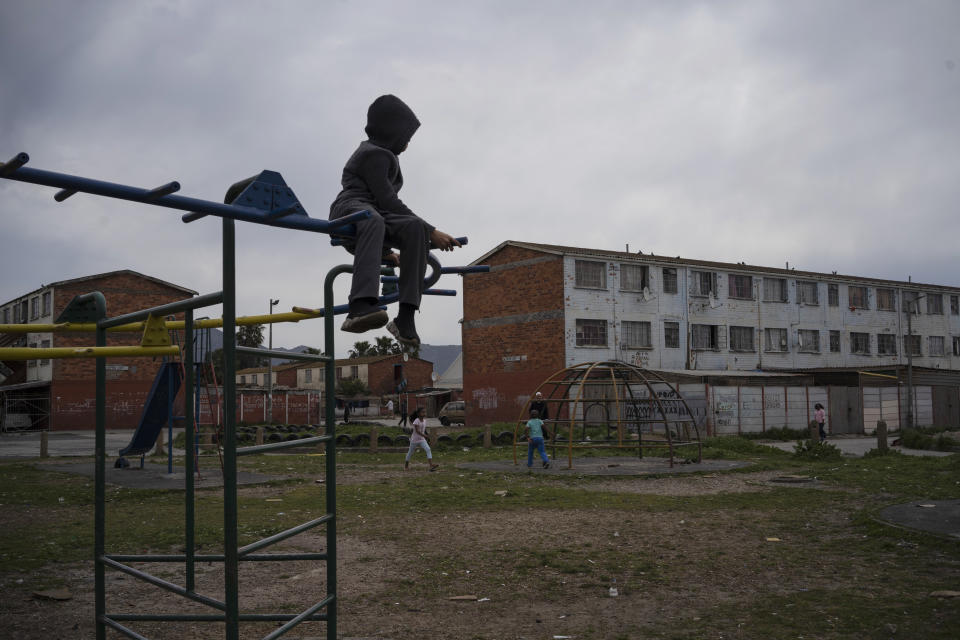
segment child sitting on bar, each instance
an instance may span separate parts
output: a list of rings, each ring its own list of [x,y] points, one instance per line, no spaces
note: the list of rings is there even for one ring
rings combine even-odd
[[[345,246],[355,256],[348,315],[340,329],[348,332],[361,333],[384,326],[402,344],[414,348],[420,345],[413,314],[420,306],[429,249],[433,246],[445,252],[461,245],[455,238],[437,229],[419,217],[400,200],[397,194],[404,183],[397,156],[404,151],[420,123],[410,108],[394,95],[382,95],[369,106],[365,131],[368,136],[347,161],[342,173],[342,190],[331,205],[329,219],[334,220],[361,210],[370,211],[371,217],[356,223],[356,237]],[[385,261],[399,266],[399,312],[392,322],[378,303],[381,264]],[[389,247],[399,248],[398,257]]]

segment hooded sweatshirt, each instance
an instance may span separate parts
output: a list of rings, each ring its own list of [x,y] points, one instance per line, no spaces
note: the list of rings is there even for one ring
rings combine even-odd
[[[336,218],[370,206],[383,215],[394,214],[416,216],[397,196],[403,184],[398,155],[404,151],[420,124],[414,113],[402,100],[392,95],[382,95],[369,106],[365,131],[369,138],[362,142],[346,163],[341,178],[342,189],[331,206],[330,218]]]

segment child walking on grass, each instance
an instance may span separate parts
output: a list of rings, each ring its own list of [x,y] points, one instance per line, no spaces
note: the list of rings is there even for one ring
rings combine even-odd
[[[547,470],[550,466],[550,462],[547,456],[544,440],[543,427],[543,421],[539,419],[539,412],[535,409],[531,409],[530,414],[531,418],[526,422],[526,429],[528,437],[528,450],[527,467],[531,469],[533,462],[533,454],[534,448],[536,448],[542,461],[542,467]]]
[[[424,449],[429,466],[429,471],[433,472],[437,469],[439,465],[433,463],[431,450],[427,441],[426,434],[426,424],[425,409],[421,407],[416,412],[415,417],[412,422],[413,431],[411,435],[410,445],[405,460],[404,468],[409,470],[409,465],[410,459],[417,447]]]

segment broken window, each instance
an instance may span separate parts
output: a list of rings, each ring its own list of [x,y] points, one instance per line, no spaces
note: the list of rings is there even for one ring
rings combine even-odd
[[[850,351],[854,354],[870,354],[870,333],[850,332]]]
[[[753,299],[753,285],[751,276],[732,274],[728,274],[728,295],[730,298],[745,299]]]
[[[692,271],[691,273],[693,280],[693,288],[692,295],[701,296],[712,296],[716,297],[717,293],[717,277],[716,273],[704,271]]]
[[[691,325],[691,334],[692,348],[696,350],[719,350],[719,334],[717,325]]]
[[[670,293],[674,294],[678,293],[677,272],[676,268],[665,268],[662,269],[663,289],[663,293]]]
[[[944,336],[928,336],[928,356],[945,356],[945,340]]]
[[[773,278],[763,277],[763,300],[769,302],[788,302],[787,285],[787,280],[782,278]]]
[[[814,281],[797,281],[797,302],[800,304],[819,305],[818,294],[818,283]]]
[[[580,287],[606,289],[606,263],[582,260],[575,260],[575,286]]]
[[[788,352],[787,335],[787,329],[783,328],[764,328],[764,350],[768,352]]]
[[[840,330],[830,330],[829,337],[829,348],[831,353],[838,353],[841,351],[840,344]]]
[[[919,315],[920,313],[920,307],[919,303],[920,295],[919,291],[904,291],[902,295],[903,302],[902,307],[904,313],[913,313]]]
[[[935,294],[929,293],[926,294],[927,308],[927,314],[934,315],[943,315],[943,298],[942,294]]]
[[[731,326],[729,330],[729,351],[751,352],[755,352],[754,340],[755,330],[753,327]]]
[[[828,283],[828,305],[834,307],[839,306],[839,300],[838,285],[834,283]]]
[[[798,331],[799,351],[805,353],[820,353],[819,337],[820,333],[819,330],[812,330],[802,329]]]
[[[576,346],[607,346],[607,320],[583,319],[576,319]]]
[[[679,348],[680,346],[679,322],[674,322],[664,321],[664,348]]]
[[[919,335],[905,335],[903,339],[905,353],[914,356],[918,356],[922,355],[921,346],[922,337]]]
[[[876,288],[877,304],[877,309],[883,311],[896,311],[896,293],[894,289],[884,288]]]
[[[896,340],[896,336],[889,334],[877,334],[877,350],[879,355],[897,355]]]
[[[848,300],[850,308],[864,309],[868,309],[868,296],[867,287],[848,285]]]
[[[646,265],[621,264],[621,290],[626,291],[642,291],[646,288],[649,288],[649,267]]]
[[[644,321],[623,321],[621,324],[621,342],[623,347],[628,348],[652,348],[651,323]]]

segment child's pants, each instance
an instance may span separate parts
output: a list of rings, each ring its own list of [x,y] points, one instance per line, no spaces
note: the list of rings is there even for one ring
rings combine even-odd
[[[529,439],[528,446],[528,451],[527,466],[531,468],[533,461],[533,453],[535,447],[537,449],[540,457],[543,462],[549,462],[546,451],[543,437],[533,437]]]
[[[354,256],[354,270],[349,300],[360,298],[377,298],[380,294],[380,272],[384,244],[394,247],[399,251],[400,261],[399,302],[413,305],[419,309],[424,284],[429,248],[429,226],[419,217],[387,213],[382,215],[370,205],[362,203],[353,203],[352,207],[340,209],[333,215],[332,220],[363,209],[370,211],[372,217],[354,223],[357,230],[356,239],[351,251]]]
[[[429,445],[426,440],[422,440],[415,442],[411,442],[405,459],[406,461],[410,460],[417,447],[421,447],[425,452],[428,460],[432,460],[432,453]]]

